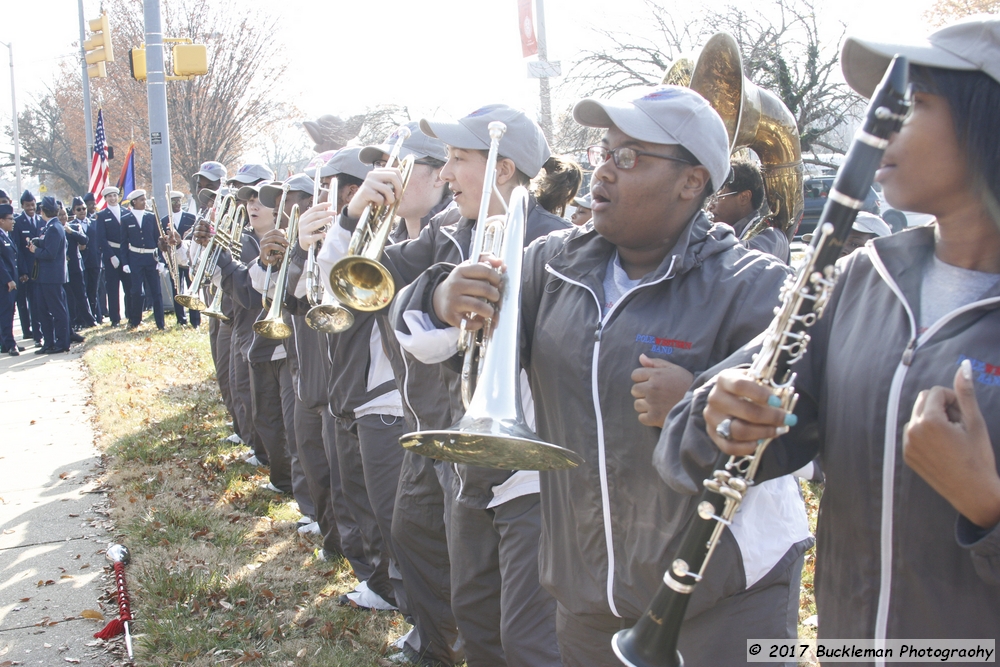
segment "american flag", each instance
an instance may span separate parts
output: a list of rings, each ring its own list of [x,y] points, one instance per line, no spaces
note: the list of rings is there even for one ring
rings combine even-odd
[[[102,192],[107,185],[109,172],[106,145],[106,138],[103,120],[103,112],[99,109],[95,133],[94,150],[90,174],[89,191],[94,195],[97,210],[102,210],[105,205]]]

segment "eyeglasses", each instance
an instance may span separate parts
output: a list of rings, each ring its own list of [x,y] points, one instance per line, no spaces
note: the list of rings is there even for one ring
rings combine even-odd
[[[86,210],[86,206],[78,206],[73,208],[76,211],[84,211]]]
[[[727,192],[729,193],[717,194],[713,195],[707,198],[706,203],[707,205],[711,205],[716,203],[720,200],[727,197],[734,195],[739,194],[738,192]]]
[[[612,150],[600,145],[593,145],[586,150],[591,167],[598,167],[607,161],[609,156],[612,158],[616,167],[625,170],[635,168],[638,156],[646,156],[664,159],[690,165],[695,164],[688,160],[670,155],[657,154],[638,150],[630,147],[624,146]]]

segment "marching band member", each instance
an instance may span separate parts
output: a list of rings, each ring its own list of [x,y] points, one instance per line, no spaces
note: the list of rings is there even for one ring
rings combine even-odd
[[[761,209],[766,194],[760,166],[748,160],[734,160],[731,164],[731,176],[723,187],[708,200],[707,211],[711,214],[713,222],[723,222],[733,227],[737,236],[746,247],[770,254],[780,259],[787,264],[790,257],[789,240],[781,230],[770,226],[753,236],[748,238],[748,233],[761,218]]]
[[[700,207],[729,172],[728,136],[720,117],[700,95],[687,88],[663,86],[645,90],[630,101],[580,100],[573,116],[582,125],[607,129],[601,144],[591,147],[593,223],[551,235],[531,245],[524,256],[521,301],[521,362],[529,374],[539,437],[579,453],[586,462],[576,468],[541,473],[542,517],[539,570],[542,585],[558,600],[557,635],[564,666],[616,664],[610,641],[614,633],[638,620],[655,591],[683,527],[693,513],[695,499],[665,487],[650,463],[668,408],[684,394],[696,372],[726,357],[765,328],[788,270],[763,255],[743,249],[729,227],[711,224]],[[723,541],[712,564],[730,573],[694,600],[679,648],[694,665],[722,665],[745,660],[745,636],[794,637],[802,554],[811,542],[796,482],[784,477],[767,490],[768,512],[744,511],[759,521],[792,522],[799,528],[796,539],[763,547],[759,529],[750,531],[752,548],[745,557],[732,535]],[[457,340],[457,327],[468,312],[492,318],[499,274],[489,265],[470,260],[455,268],[440,264],[416,282],[403,309],[417,311]]]
[[[123,273],[131,276],[131,312],[127,313],[129,322],[129,329],[133,330],[140,325],[143,313],[144,295],[152,301],[155,322],[158,330],[165,330],[164,313],[156,255],[159,245],[160,232],[158,227],[160,223],[152,213],[145,210],[146,198],[146,190],[138,189],[131,192],[126,199],[130,202],[132,213],[131,217],[122,216],[121,264]]]
[[[101,192],[107,208],[97,213],[96,224],[99,229],[100,241],[104,267],[108,312],[112,327],[117,327],[121,320],[121,301],[120,288],[124,285],[126,319],[130,311],[132,301],[131,292],[131,277],[122,269],[122,260],[123,220],[136,220],[128,209],[123,209],[119,204],[120,191],[117,187],[108,186]]]
[[[451,606],[464,640],[469,664],[559,664],[558,651],[550,640],[554,629],[554,601],[538,587],[537,562],[538,511],[537,474],[526,472],[498,471],[459,466],[459,481],[453,481],[450,468],[408,453],[404,459],[393,522],[392,541],[397,545],[404,582],[436,582],[420,595],[409,595],[413,612],[435,614],[417,627],[428,634],[425,655],[449,664],[455,659],[454,644],[441,622],[450,577]],[[449,160],[440,173],[454,194],[457,207],[439,214],[413,239],[387,247],[380,261],[391,271],[398,289],[410,283],[437,261],[460,262],[471,244],[485,172],[489,122],[500,120],[508,126],[500,147],[497,182],[505,197],[519,184],[527,184],[549,159],[550,153],[540,128],[521,112],[500,104],[483,107],[454,123],[421,121],[421,130],[447,144]],[[457,399],[457,374],[447,369],[429,367],[413,374],[426,382],[414,383],[414,377],[404,378],[404,405],[420,428],[446,428],[454,422],[453,404]],[[319,257],[324,276],[345,251],[351,232],[366,202],[356,197],[327,236]],[[567,225],[532,202],[527,219],[526,242]],[[391,202],[402,188],[398,172],[389,170],[371,178],[371,202]],[[303,223],[303,230],[331,219],[323,208]],[[442,515],[448,523],[448,563],[443,556]],[[501,203],[494,199],[490,213],[502,212]],[[420,568],[407,572],[408,564]]]
[[[885,43],[848,36],[843,45],[841,63],[846,81],[860,94],[870,97],[894,54],[908,56],[913,95],[911,112],[889,142],[876,175],[891,206],[935,216],[937,222],[875,239],[840,261],[841,273],[821,320],[809,330],[811,341],[804,357],[795,365],[798,399],[793,416],[769,405],[769,392],[733,367],[748,360],[753,349],[744,350],[703,375],[704,383],[677,407],[657,451],[657,462],[670,484],[690,484],[686,477],[723,452],[740,455],[753,451],[756,439],[777,437],[765,453],[761,470],[764,479],[800,466],[819,453],[827,479],[819,513],[816,588],[820,638],[974,638],[994,636],[1000,623],[997,589],[1000,579],[1000,478],[996,464],[1000,442],[1000,383],[997,372],[997,333],[1000,329],[1000,138],[995,131],[1000,117],[1000,19],[980,15],[942,28],[921,42]],[[729,440],[719,434],[722,421],[730,419]]]
[[[582,170],[579,164],[569,158],[557,156],[552,156],[543,167],[543,173],[535,179],[532,185],[533,193],[539,205],[546,210],[559,217],[563,217],[567,205],[574,201],[582,181]]]
[[[189,253],[190,241],[184,239],[195,223],[196,219],[194,214],[182,210],[184,195],[178,191],[169,192],[171,211],[159,221],[165,229],[173,231],[168,236],[177,235],[174,244],[176,252],[177,268],[179,284],[172,287],[174,296],[184,292],[190,282],[189,263]],[[174,310],[177,323],[182,326],[187,324],[189,319],[185,317],[185,308],[178,302],[174,300]],[[198,328],[201,321],[201,316],[199,311],[192,309],[189,314],[190,321],[192,328]]]

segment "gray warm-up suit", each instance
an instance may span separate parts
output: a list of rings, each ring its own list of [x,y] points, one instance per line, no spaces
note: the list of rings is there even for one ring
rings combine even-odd
[[[957,367],[967,358],[971,362],[976,396],[995,453],[1000,456],[1000,283],[966,306],[953,310],[931,324],[922,322],[920,310],[923,273],[934,252],[935,227],[928,225],[874,240],[841,261],[842,272],[821,320],[809,330],[812,339],[805,356],[795,366],[798,422],[788,434],[770,443],[760,471],[763,479],[795,469],[820,453],[827,482],[820,508],[815,586],[821,638],[970,639],[995,637],[1000,627],[1000,526],[982,530],[961,515],[903,460],[903,434],[919,392],[938,386],[952,388]],[[689,487],[718,451],[706,434],[702,412],[716,371],[748,362],[754,350],[748,346],[699,378],[701,385],[676,407],[657,450],[657,467],[672,486]]]
[[[540,525],[537,473],[486,469],[460,465],[451,476],[452,489],[444,489],[455,497],[448,518],[448,548],[451,565],[452,608],[464,641],[469,665],[560,665],[558,648],[552,640],[555,630],[555,600],[538,586],[537,555]],[[386,248],[387,266],[411,281],[421,276],[408,273],[444,262],[453,265],[465,260],[471,246],[475,222],[462,218],[457,209],[451,209],[432,221],[415,240]],[[526,220],[525,243],[567,226],[566,222],[544,210],[531,199]],[[422,280],[399,292],[392,320],[398,339],[411,334],[403,316],[412,309],[411,299],[422,299]],[[421,415],[424,428],[447,428],[464,413],[454,380],[443,383],[439,380],[437,386],[449,388],[447,417]],[[404,399],[428,391],[427,386],[408,381]],[[455,373],[439,370],[445,376]]]
[[[577,468],[541,473],[542,532],[539,554],[541,584],[557,598],[559,645],[564,665],[614,665],[610,636],[640,617],[658,587],[697,499],[666,487],[650,462],[661,430],[639,424],[633,405],[631,376],[642,354],[667,360],[696,374],[729,355],[766,328],[788,270],[770,257],[740,246],[729,225],[713,225],[699,211],[660,266],[612,304],[605,304],[604,278],[617,253],[615,247],[596,232],[592,223],[541,239],[529,247],[524,258],[521,300],[521,361],[530,379],[538,434],[543,439],[578,452],[586,462]],[[745,663],[747,637],[794,637],[802,552],[812,543],[796,482],[787,476],[755,491],[770,502],[747,506],[716,551],[705,581],[692,598],[679,646],[689,665],[732,665]],[[760,553],[771,527],[760,515],[780,524],[791,523],[799,530]],[[427,294],[451,269],[440,265],[425,275]],[[753,559],[741,556],[740,542],[753,544]]]

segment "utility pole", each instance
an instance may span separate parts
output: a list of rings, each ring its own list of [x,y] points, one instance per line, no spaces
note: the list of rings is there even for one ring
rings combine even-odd
[[[14,67],[12,43],[8,43],[0,42],[9,49],[10,76],[11,82],[12,114],[12,120],[14,149],[17,193],[14,196],[19,198],[22,191],[22,176],[20,150],[18,126],[18,113],[16,101],[16,89],[14,75]]]
[[[157,199],[157,208],[161,211],[169,211],[169,202],[166,198],[166,186],[171,180],[170,146],[166,90],[166,76],[165,72],[160,0],[143,0],[147,81],[147,92],[150,139],[149,137],[152,182],[152,191],[149,196]]]
[[[94,145],[94,133],[92,119],[91,99],[88,69],[85,44],[86,38],[86,22],[84,16],[84,7],[83,0],[78,0],[80,40],[80,46],[84,107],[85,135],[88,147],[86,161],[88,167],[92,164]]]
[[[551,109],[551,95],[548,75],[544,75],[539,79],[540,91],[540,125],[547,140],[551,145],[554,139]],[[538,61],[548,64],[545,25],[544,0],[535,0],[537,25],[536,35],[538,47]]]

